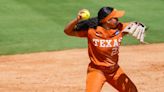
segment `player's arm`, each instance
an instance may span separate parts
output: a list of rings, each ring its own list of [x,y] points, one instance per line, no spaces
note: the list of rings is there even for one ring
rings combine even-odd
[[[81,37],[87,37],[88,33],[88,29],[89,29],[87,22],[89,21],[86,19],[86,14],[85,16],[86,12],[88,15],[89,11],[83,9],[79,11],[77,18],[73,20],[69,23],[67,25],[64,30],[64,31],[67,35]],[[88,16],[87,16],[88,18],[90,17]]]
[[[70,36],[83,37],[87,37],[88,35],[88,29],[77,29],[77,24],[80,19],[79,17],[73,20],[69,23],[67,25],[64,30],[65,34],[69,35]]]
[[[123,30],[130,24],[128,23],[122,23],[122,30],[123,36],[130,34],[129,33],[124,31]]]
[[[80,17],[78,17],[76,18],[67,24],[64,30],[65,34],[72,36],[76,36],[77,34],[76,30],[75,32],[75,27],[78,22],[80,19]]]

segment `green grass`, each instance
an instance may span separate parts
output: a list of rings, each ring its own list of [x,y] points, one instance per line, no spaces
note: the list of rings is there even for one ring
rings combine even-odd
[[[77,13],[80,9],[85,8],[89,9],[91,13],[91,16],[96,16],[97,11],[103,6],[112,6],[118,9],[122,9],[126,11],[126,15],[120,20],[125,22],[134,21],[140,21],[146,24],[149,28],[145,40],[152,43],[164,42],[164,28],[163,24],[164,24],[163,18],[164,14],[163,0],[148,0],[150,1],[142,0],[136,0],[138,1],[132,0],[0,0],[0,55],[12,54],[23,53],[27,53],[45,51],[61,50],[65,49],[76,48],[82,48],[87,47],[87,40],[79,38],[66,36],[63,32],[65,26],[71,19],[75,18]],[[140,43],[131,37],[126,37],[123,41],[123,45],[132,44],[136,44]]]

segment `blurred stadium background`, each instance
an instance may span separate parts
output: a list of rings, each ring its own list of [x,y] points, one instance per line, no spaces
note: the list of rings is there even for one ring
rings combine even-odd
[[[82,39],[73,37],[69,37],[64,34],[63,30],[66,24],[72,19],[76,17],[77,12],[81,9],[85,8],[90,10],[92,17],[96,16],[97,11],[103,6],[111,6],[116,8],[121,9],[126,11],[126,15],[120,20],[124,22],[135,21],[139,21],[145,23],[150,29],[147,31],[145,40],[150,43],[160,43],[164,42],[164,25],[163,27],[164,21],[163,17],[164,15],[164,10],[163,3],[164,5],[164,0],[0,0],[0,55],[14,54],[23,53],[28,53],[46,51],[50,51],[67,49],[76,48],[83,48],[87,47],[86,39]],[[125,37],[122,44],[125,45],[139,44],[138,41],[131,37]]]

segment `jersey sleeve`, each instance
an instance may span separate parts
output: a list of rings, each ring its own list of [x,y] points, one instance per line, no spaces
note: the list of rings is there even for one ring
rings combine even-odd
[[[122,30],[123,30],[131,23],[122,23],[123,27],[122,25]]]
[[[119,28],[123,35],[124,36],[128,34],[127,32],[123,32],[123,30],[130,24],[128,23],[121,23],[121,26]]]
[[[76,36],[79,37],[87,37],[88,35],[88,30],[82,30],[80,31],[76,31]]]

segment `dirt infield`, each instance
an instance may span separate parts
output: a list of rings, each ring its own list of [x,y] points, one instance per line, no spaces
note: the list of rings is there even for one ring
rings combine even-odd
[[[0,56],[0,92],[84,92],[85,88],[86,71],[89,60],[87,54],[87,49],[74,49],[70,50],[51,52],[47,52],[37,53],[18,55],[4,56]],[[139,92],[164,92],[164,44],[153,44],[149,45],[127,46],[122,46],[120,49],[120,59],[119,63],[127,74],[134,82],[137,85]],[[105,84],[101,92],[118,92],[112,88],[109,84]]]

